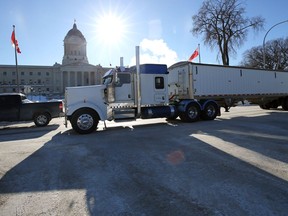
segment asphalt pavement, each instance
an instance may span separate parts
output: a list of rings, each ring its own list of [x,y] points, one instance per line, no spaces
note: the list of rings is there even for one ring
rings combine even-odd
[[[280,110],[263,110],[255,106],[241,106],[233,108],[227,113],[223,111],[222,115],[213,121],[201,121],[193,123],[184,123],[178,120],[168,122],[164,119],[139,120],[128,122],[107,122],[106,130],[102,121],[98,126],[98,130],[91,134],[81,135],[74,132],[71,127],[65,128],[63,124],[63,118],[53,119],[48,127],[38,128],[32,123],[0,123],[0,215],[113,215],[117,216],[188,215],[288,215],[288,112]]]

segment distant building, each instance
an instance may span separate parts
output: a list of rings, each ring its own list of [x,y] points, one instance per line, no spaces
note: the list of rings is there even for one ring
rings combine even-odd
[[[64,55],[62,60],[62,64],[56,63],[52,66],[46,66],[18,65],[18,73],[19,85],[21,92],[28,94],[45,95],[53,97],[56,96],[63,97],[65,91],[65,87],[101,84],[101,79],[105,72],[111,68],[104,68],[99,65],[93,65],[89,64],[86,52],[86,40],[82,33],[77,28],[76,22],[74,23],[72,29],[68,31],[68,32],[64,39]],[[0,93],[11,92],[17,92],[17,77],[15,65],[0,65]]]

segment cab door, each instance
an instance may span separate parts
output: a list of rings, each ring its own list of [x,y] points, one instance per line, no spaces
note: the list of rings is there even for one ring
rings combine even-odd
[[[122,72],[124,73],[117,73],[115,83],[115,100],[116,104],[118,102],[125,103],[123,102],[129,103],[134,102],[134,92],[132,78],[131,74],[127,72]]]

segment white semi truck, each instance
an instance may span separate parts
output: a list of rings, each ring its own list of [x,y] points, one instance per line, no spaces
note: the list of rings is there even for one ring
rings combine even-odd
[[[251,69],[240,67],[223,66],[193,63],[189,62],[179,62],[167,68],[167,66],[162,64],[139,64],[139,47],[136,47],[136,66],[128,68],[120,67],[108,71],[104,76],[102,85],[75,87],[67,87],[65,95],[66,125],[67,127],[67,119],[71,122],[72,128],[77,132],[81,134],[86,134],[95,131],[99,121],[105,121],[142,118],[160,118],[165,117],[169,119],[174,119],[178,117],[185,122],[194,122],[200,119],[205,120],[214,120],[220,113],[220,107],[225,107],[226,110],[240,102],[245,100],[251,103],[260,105],[263,109],[276,108],[281,105],[284,110],[288,110],[288,72],[267,70]]]

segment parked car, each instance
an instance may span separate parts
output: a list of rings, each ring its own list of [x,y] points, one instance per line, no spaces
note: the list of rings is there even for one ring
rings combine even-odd
[[[45,102],[35,102],[28,100],[24,94],[20,93],[2,93],[0,96],[0,121],[7,121],[11,122],[18,121],[34,121],[35,125],[40,127],[48,125],[52,118],[60,117],[64,115],[63,110],[63,103],[61,100],[57,101]]]

